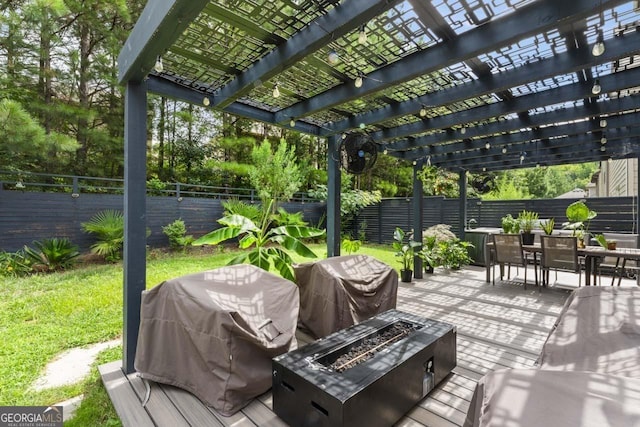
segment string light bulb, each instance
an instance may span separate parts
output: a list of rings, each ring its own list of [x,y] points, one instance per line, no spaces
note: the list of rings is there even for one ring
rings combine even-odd
[[[607,161],[609,162],[607,163],[612,163],[613,161],[612,157],[609,157]]]
[[[464,135],[465,135],[467,130],[466,127],[467,126],[462,126],[462,128],[460,130],[461,134]]]
[[[419,112],[420,117],[425,117],[427,114],[427,110],[425,106],[422,106]]]
[[[333,50],[331,50],[328,54],[327,60],[330,65],[336,65],[339,61],[339,56],[337,52]]]
[[[383,151],[383,154],[386,155],[388,154],[388,149],[385,148]]]
[[[599,125],[603,128],[607,126],[607,124],[608,124],[606,119],[602,118],[601,117]]]
[[[361,73],[359,73],[359,74],[356,78],[354,82],[355,87],[357,88],[361,88],[363,85],[363,77]]]
[[[361,45],[366,45],[368,40],[366,26],[362,26],[360,29],[358,37],[358,43]]]
[[[204,97],[202,102],[204,106],[208,106],[210,105],[210,101],[208,97]]]
[[[600,151],[603,152],[607,151],[606,150],[606,148],[604,145],[600,147]]]
[[[272,94],[274,98],[279,98],[281,94],[280,93],[279,87],[277,83],[274,87],[273,92]]]
[[[598,78],[595,79],[595,80],[591,91],[593,95],[597,95],[600,94],[602,89]]]
[[[490,143],[488,141],[485,145],[485,146],[486,149],[490,149],[491,147]]]
[[[295,127],[296,123],[296,122],[294,118],[291,118],[289,123],[290,125],[290,127]]]
[[[596,57],[601,56],[605,51],[605,46],[604,42],[602,29],[599,29],[596,41],[592,49],[592,55]]]
[[[158,56],[154,66],[154,70],[158,73],[160,73],[164,70],[162,58],[161,56]]]
[[[426,164],[427,162],[427,166],[431,166],[431,156],[428,156],[427,160]]]
[[[607,140],[606,135],[603,135],[601,138],[600,143],[603,145],[607,143]]]
[[[502,148],[502,153],[505,154],[507,153],[507,148],[505,147]]]
[[[417,161],[414,160],[412,163],[412,165],[415,165],[413,166],[417,165]]]

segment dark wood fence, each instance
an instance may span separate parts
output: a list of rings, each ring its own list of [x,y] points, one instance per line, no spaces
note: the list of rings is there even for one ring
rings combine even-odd
[[[478,199],[469,199],[467,203],[467,220],[475,219],[477,227],[500,227],[502,217],[509,213],[515,217],[522,210],[538,211],[540,219],[555,218],[556,228],[560,228],[562,223],[567,221],[565,214],[566,208],[569,204],[579,199],[541,199],[506,201],[482,201]],[[390,243],[393,239],[393,232],[396,226],[406,230],[411,230],[412,207],[410,199],[385,199],[378,205],[365,208],[350,225],[352,230],[356,235],[364,233],[367,241],[379,243]],[[637,233],[637,197],[608,197],[604,198],[590,198],[585,201],[590,208],[599,214],[590,224],[589,230],[595,233],[607,232],[630,233]],[[447,199],[440,197],[429,197],[424,199],[423,223],[424,228],[441,223],[451,225],[451,229],[458,235],[460,230],[459,215],[459,199]]]
[[[81,223],[87,221],[99,211],[109,209],[123,210],[123,196],[114,194],[81,194],[76,197],[69,193],[0,191],[0,250],[15,251],[35,241],[53,237],[66,237],[86,251],[94,241],[93,237],[82,231]],[[161,228],[177,219],[184,219],[189,233],[197,237],[217,227],[216,219],[222,216],[221,199],[179,197],[147,196],[147,225],[152,232],[147,241],[151,247],[163,247],[169,243]],[[365,239],[370,242],[385,244],[393,241],[393,232],[396,226],[407,230],[411,229],[411,199],[395,198],[383,200],[380,204],[366,208],[346,227],[355,235],[364,234]],[[467,220],[475,219],[477,227],[499,227],[501,217],[509,213],[515,216],[524,209],[538,212],[541,219],[555,217],[557,227],[566,221],[565,209],[574,199],[546,199],[507,201],[482,201],[470,198],[467,205]],[[617,197],[613,198],[589,198],[586,204],[599,215],[590,223],[590,231],[597,232],[637,233],[637,197]],[[458,200],[439,197],[424,198],[423,228],[440,223],[449,224],[456,234],[460,229]],[[282,205],[290,212],[303,211],[305,220],[314,225],[322,221],[326,213],[325,203],[316,202],[296,202]]]
[[[110,209],[123,210],[123,195],[81,194],[75,197],[68,193],[46,193],[34,192],[0,191],[0,250],[15,251],[37,240],[55,237],[66,237],[85,251],[96,241],[92,236],[82,231],[81,223],[88,221],[99,211]],[[151,232],[147,242],[150,247],[163,247],[168,245],[168,240],[161,228],[177,219],[182,219],[186,224],[188,233],[198,237],[218,227],[216,220],[221,217],[223,211],[220,199],[147,196],[147,225]],[[317,202],[283,203],[284,208],[291,212],[303,211],[305,220],[315,225],[324,217],[325,204]]]

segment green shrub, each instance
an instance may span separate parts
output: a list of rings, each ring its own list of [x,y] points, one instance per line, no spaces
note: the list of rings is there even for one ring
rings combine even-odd
[[[98,241],[90,247],[92,252],[102,256],[108,261],[113,262],[121,259],[121,252],[124,240],[124,216],[122,212],[113,210],[105,210],[98,213],[87,222],[81,224],[84,231],[95,235]]]
[[[196,239],[191,235],[186,235],[187,230],[184,221],[180,219],[178,219],[173,222],[167,225],[162,227],[163,232],[168,238],[170,247],[175,250],[180,249],[184,249],[188,246]]]
[[[34,241],[33,245],[37,248],[35,249],[25,246],[24,251],[25,255],[29,258],[32,263],[32,268],[39,271],[44,271],[51,272],[72,267],[80,253],[77,246],[73,245],[69,239],[65,238],[51,238],[40,241]]]
[[[356,252],[361,248],[362,244],[363,243],[359,240],[353,240],[346,238],[344,238],[341,245],[343,250],[349,255]]]
[[[1,251],[0,254],[0,276],[19,277],[28,275],[32,270],[31,263],[28,257],[27,258],[23,251],[18,251],[14,253]]]

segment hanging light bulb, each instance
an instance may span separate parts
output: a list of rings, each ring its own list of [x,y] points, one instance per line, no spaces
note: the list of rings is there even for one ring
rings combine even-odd
[[[386,155],[388,154],[388,150],[386,148],[383,150],[383,154]]]
[[[362,87],[363,83],[363,77],[361,73],[359,73],[358,78],[357,76],[354,82],[355,87],[358,88]]]
[[[603,118],[601,118],[600,121],[600,127],[604,128],[605,127],[607,126],[607,120]]]
[[[415,160],[412,162],[412,166],[413,164],[414,166],[418,164],[417,163]]]
[[[594,84],[592,88],[592,94],[596,95],[600,94],[602,89],[598,78],[596,78],[594,82]]]
[[[596,57],[601,56],[605,51],[605,46],[604,42],[602,29],[599,29],[596,41],[592,49],[592,55]]]
[[[483,167],[482,170],[482,172],[486,172],[486,167]]]
[[[607,151],[606,150],[606,148],[604,145],[600,147],[600,151],[603,152]]]
[[[419,112],[420,117],[425,117],[427,114],[427,110],[425,106],[422,106]]]
[[[346,133],[343,133],[341,136],[342,140],[345,140],[347,136]]]
[[[281,94],[280,93],[279,87],[277,83],[274,87],[273,92],[272,94],[274,98],[279,98]]]
[[[365,123],[360,123],[359,126],[360,129],[365,129],[366,126]]]
[[[607,140],[606,135],[603,135],[601,138],[600,143],[603,145],[607,143]]]
[[[427,162],[427,166],[431,166],[431,156],[428,156],[427,160],[426,164]]]
[[[366,26],[362,26],[360,29],[358,37],[358,43],[362,45],[366,45],[367,43],[367,31]]]
[[[502,153],[505,154],[507,153],[507,148],[505,147],[502,148]]]
[[[164,72],[163,71],[163,66],[162,57],[160,56],[158,56],[154,66],[154,70],[158,73]]]
[[[210,105],[210,101],[208,97],[204,97],[202,102],[204,106],[208,106]]]
[[[491,146],[489,142],[488,141],[485,145],[486,150],[487,149],[490,149]]]
[[[520,157],[520,164],[522,164],[525,159],[525,157],[526,156],[522,155]]]
[[[327,60],[330,65],[334,65],[338,63],[339,61],[339,56],[337,52],[333,50],[331,50],[328,54]]]
[[[466,127],[467,126],[462,126],[461,130],[460,131],[462,135],[465,135],[467,130]]]
[[[295,127],[296,123],[296,122],[294,118],[291,118],[289,123],[290,125],[290,127]]]

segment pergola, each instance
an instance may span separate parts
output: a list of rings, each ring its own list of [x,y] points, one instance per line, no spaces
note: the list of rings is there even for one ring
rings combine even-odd
[[[339,254],[339,204],[340,172],[335,153],[345,133],[366,133],[374,139],[380,154],[394,156],[414,164],[413,230],[422,231],[422,187],[416,175],[426,163],[459,172],[462,195],[466,192],[466,173],[638,157],[638,133],[640,70],[637,66],[640,49],[640,12],[635,1],[609,0],[496,0],[489,2],[469,0],[152,0],[147,4],[118,58],[119,80],[125,87],[125,211],[123,371],[132,373],[139,322],[140,295],[145,288],[145,206],[147,119],[148,92],[325,138],[328,144],[328,165],[327,241],[329,257]],[[464,225],[466,202],[462,196],[460,216]]]

